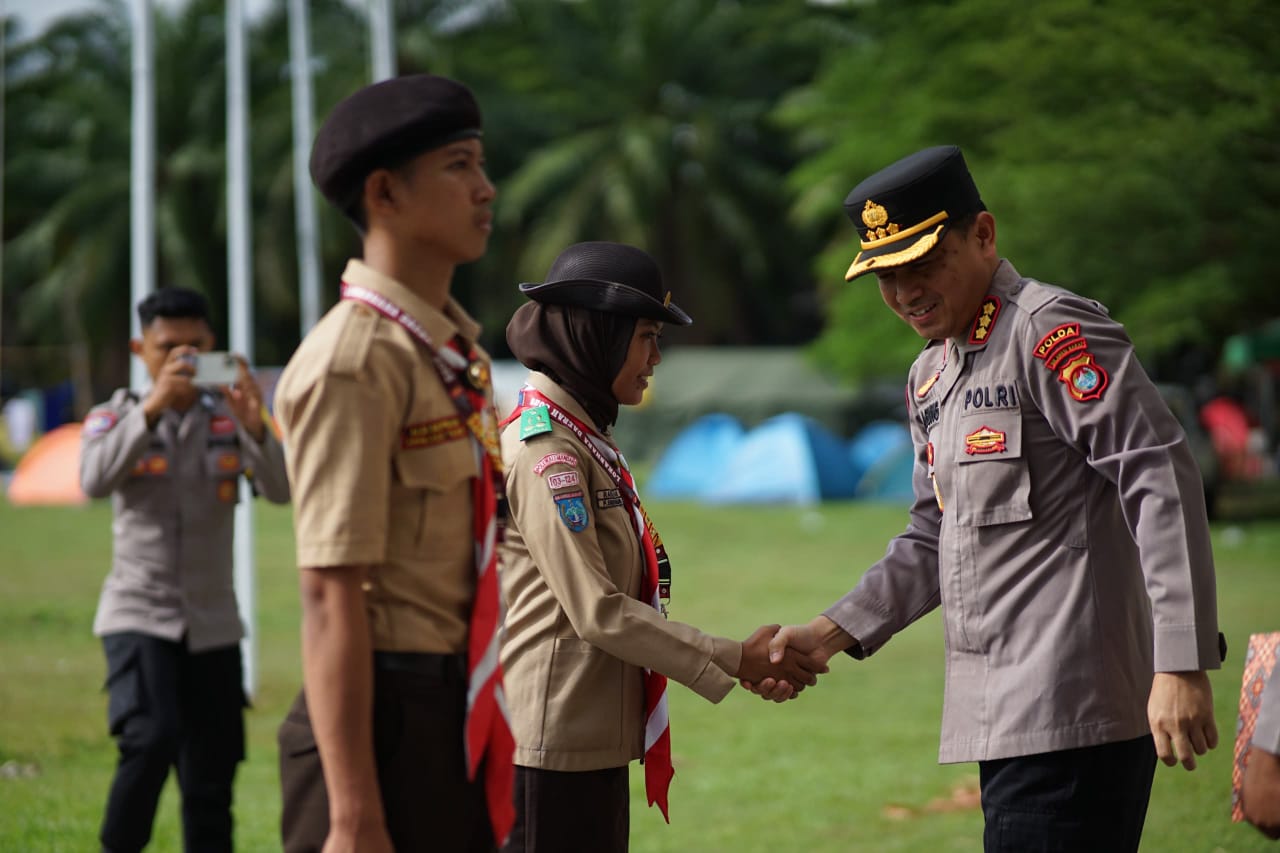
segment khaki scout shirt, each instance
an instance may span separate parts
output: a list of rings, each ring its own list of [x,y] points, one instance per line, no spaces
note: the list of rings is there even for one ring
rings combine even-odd
[[[141,402],[136,395],[123,388],[87,416],[82,434],[79,480],[90,497],[113,497],[113,566],[103,585],[93,628],[98,636],[125,631],[138,632],[177,642],[185,635],[188,649],[197,652],[235,644],[243,635],[233,584],[234,507],[238,499],[238,480],[242,473],[250,477],[256,491],[278,504],[290,500],[282,449],[268,427],[261,445],[241,427],[220,395],[206,392],[185,414],[167,409],[149,431]]]
[[[399,324],[361,303],[343,300],[331,309],[303,341],[280,377],[275,396],[295,499],[295,533],[299,568],[370,566],[365,600],[375,650],[447,653],[465,652],[475,581],[472,480],[480,472],[473,439],[451,400],[427,349]],[[474,342],[480,327],[451,299],[441,313],[406,287],[354,259],[344,271],[343,282],[377,292],[414,318],[440,346],[457,334]]]
[[[638,599],[646,566],[635,527],[612,479],[571,432],[553,421],[553,430],[521,440],[519,418],[503,431],[502,445],[511,515],[501,548],[503,591],[507,612],[503,652],[504,684],[516,745],[516,764],[560,771],[581,771],[623,766],[643,754],[644,702],[643,668],[652,668],[717,703],[732,689],[741,658],[741,643],[704,634],[691,626],[667,620],[649,604]],[[547,376],[533,372],[528,382],[568,413],[588,426],[592,422],[579,404]],[[571,510],[560,511],[567,506],[586,507],[585,527]],[[605,457],[617,450],[602,440]]]
[[[907,391],[916,461],[910,523],[855,588],[825,613],[858,641],[854,656],[873,653],[906,625],[941,604],[945,629],[946,675],[940,754],[941,762],[997,759],[1131,739],[1149,733],[1145,709],[1154,671],[1199,671],[1219,667],[1215,579],[1201,480],[1183,431],[1144,372],[1122,327],[1094,301],[1023,278],[1002,260],[969,337],[929,343],[911,369]]]

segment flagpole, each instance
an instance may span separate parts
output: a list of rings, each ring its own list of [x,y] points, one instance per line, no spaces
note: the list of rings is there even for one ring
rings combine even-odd
[[[249,201],[250,174],[248,148],[247,67],[243,0],[226,0],[227,141],[227,220],[229,348],[254,363],[251,271],[251,211]],[[242,641],[243,681],[246,694],[251,697],[255,694],[257,678],[256,595],[254,562],[253,497],[249,483],[241,477],[235,516],[233,559],[234,583],[245,635]]]
[[[395,25],[393,11],[393,0],[368,0],[368,9],[371,49],[371,66],[372,80],[376,82],[392,78],[397,74],[395,43]]]
[[[314,133],[313,126],[314,102],[311,74],[309,17],[308,0],[289,0],[289,21],[293,119],[293,170],[300,296],[301,336],[305,335],[318,321],[320,313],[320,252],[315,199],[308,172],[309,152]]]
[[[151,0],[133,0],[132,33],[131,174],[131,301],[129,306],[131,337],[138,338],[142,333],[135,306],[155,289],[155,238],[154,225],[155,191],[154,54]],[[132,358],[130,373],[130,388],[140,390],[148,381],[145,365],[140,358]]]

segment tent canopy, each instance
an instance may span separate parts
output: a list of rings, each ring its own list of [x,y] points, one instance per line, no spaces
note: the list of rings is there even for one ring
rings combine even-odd
[[[824,500],[853,498],[856,486],[856,478],[844,444],[812,418],[794,413],[784,413],[768,420],[749,432],[732,452],[721,474],[706,492],[704,499],[712,503],[814,504]]]
[[[71,423],[58,427],[38,439],[20,460],[9,483],[8,498],[13,505],[72,505],[85,503],[87,499],[79,484],[79,466],[81,435],[81,423]]]
[[[739,421],[730,414],[715,413],[702,417],[679,433],[662,454],[648,478],[645,488],[645,496],[662,499],[699,498],[708,492],[721,477],[731,456],[745,435],[745,430]]]

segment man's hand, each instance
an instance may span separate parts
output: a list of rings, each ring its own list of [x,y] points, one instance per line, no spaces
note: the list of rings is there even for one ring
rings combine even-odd
[[[265,424],[262,418],[262,395],[261,390],[248,367],[247,361],[242,357],[236,356],[239,363],[239,375],[235,386],[222,386],[222,391],[234,416],[257,443],[261,443],[265,437]]]
[[[1247,763],[1242,786],[1242,805],[1245,819],[1256,827],[1267,837],[1273,840],[1280,840],[1280,756],[1252,746],[1246,758]]]
[[[349,829],[332,826],[321,853],[394,853],[394,848],[390,840],[385,824],[378,815],[378,819],[369,821],[360,826]]]
[[[1157,672],[1154,677],[1148,704],[1148,717],[1158,757],[1169,767],[1179,762],[1189,771],[1196,767],[1195,755],[1202,755],[1218,745],[1218,732],[1214,721],[1212,690],[1207,674],[1203,671],[1191,672]]]
[[[154,379],[153,386],[142,404],[149,429],[154,427],[163,411],[193,397],[197,391],[192,381],[196,369],[190,359],[199,351],[195,347],[183,346],[172,348]]]
[[[819,616],[806,625],[783,626],[769,641],[770,660],[779,665],[790,651],[806,655],[810,662],[823,667],[822,672],[827,671],[826,664],[832,655],[852,645],[855,640],[825,616]],[[742,686],[765,699],[780,702],[792,698],[798,691],[788,681],[767,677],[757,682],[747,678],[741,678]]]
[[[787,692],[786,698],[792,698],[806,687],[817,683],[817,675],[828,671],[824,661],[793,649],[786,649],[784,654],[773,660],[771,653],[771,642],[781,626],[776,624],[763,626],[755,631],[742,645],[742,658],[737,675],[744,684],[767,680],[786,685],[782,692]]]

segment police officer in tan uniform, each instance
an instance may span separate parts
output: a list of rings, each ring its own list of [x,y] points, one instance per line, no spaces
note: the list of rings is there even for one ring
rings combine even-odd
[[[343,274],[343,297],[303,341],[282,376],[275,395],[296,500],[295,529],[302,590],[304,688],[279,731],[284,850],[492,850],[510,806],[510,760],[472,740],[474,693],[501,717],[500,679],[494,681],[500,616],[496,569],[477,577],[477,521],[492,537],[498,498],[476,490],[501,478],[491,465],[498,445],[486,354],[475,345],[479,327],[450,295],[454,268],[482,256],[489,238],[495,192],[485,173],[479,108],[467,87],[434,75],[413,75],[362,88],[337,106],[317,134],[311,158],[312,178],[327,198],[350,217],[363,236],[363,260],[350,260]],[[480,612],[485,582],[491,583],[491,611]],[[487,617],[484,636],[471,629],[478,614]],[[468,659],[469,641],[481,651],[474,663]],[[486,807],[485,779],[496,796]]]
[[[1214,570],[1201,481],[1184,433],[1143,370],[1122,327],[1096,301],[1026,278],[997,253],[995,219],[985,208],[958,148],[946,146],[918,151],[855,186],[844,205],[862,235],[861,250],[845,277],[875,273],[886,305],[929,342],[911,369],[906,389],[917,458],[910,523],[853,589],[808,625],[784,628],[774,640],[827,656],[843,649],[862,660],[914,620],[942,605],[947,661],[940,761],[979,763],[987,851],[1138,849],[1156,758],[1187,767],[1218,742],[1207,670],[1218,667],[1225,651],[1218,631]]]
[[[260,389],[242,361],[235,387],[205,387],[193,380],[192,356],[213,346],[206,300],[198,292],[164,287],[137,305],[142,333],[130,346],[146,365],[153,385],[141,395],[123,388],[89,414],[83,426],[80,471],[82,488],[91,497],[113,497],[113,566],[104,583],[94,624],[107,656],[108,725],[117,742],[118,760],[99,837],[105,851],[140,851],[150,839],[158,799],[171,767],[176,769],[182,796],[184,844],[187,851],[228,851],[232,849],[232,787],[237,764],[244,756],[243,694],[240,641],[243,635],[233,584],[234,509],[241,475],[249,477],[256,492],[279,504],[290,499],[282,449],[262,418]]]
[[[629,822],[628,762],[645,757],[647,799],[667,813],[671,734],[666,723],[665,681],[672,678],[712,702],[719,702],[734,685],[734,677],[787,679],[803,689],[823,667],[793,653],[778,666],[770,665],[768,643],[778,625],[762,627],[744,643],[713,636],[664,616],[671,570],[665,547],[640,503],[626,460],[610,435],[620,405],[638,405],[661,357],[658,342],[664,324],[688,325],[691,318],[672,302],[655,261],[641,249],[617,243],[589,242],[569,246],[554,262],[545,281],[520,285],[532,300],[517,311],[506,329],[512,352],[532,371],[501,437],[512,519],[503,544],[503,589],[508,608],[503,660],[516,740],[516,823],[506,853],[606,852],[627,850]]]

